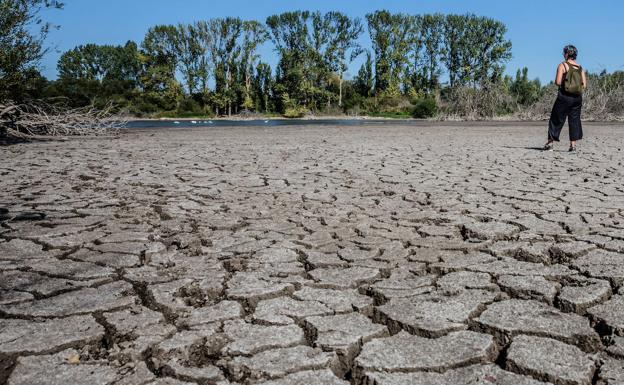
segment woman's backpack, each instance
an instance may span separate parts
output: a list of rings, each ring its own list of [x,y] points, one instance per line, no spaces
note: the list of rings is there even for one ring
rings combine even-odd
[[[567,93],[575,95],[581,95],[583,92],[583,80],[582,67],[573,65],[565,62],[564,67],[566,63],[567,65],[567,71],[564,75],[563,89]]]

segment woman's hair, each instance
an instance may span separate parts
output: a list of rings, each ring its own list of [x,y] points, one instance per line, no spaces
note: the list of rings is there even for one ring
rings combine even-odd
[[[577,48],[573,45],[568,45],[564,47],[563,52],[567,57],[567,58],[575,60],[577,58],[578,52]]]

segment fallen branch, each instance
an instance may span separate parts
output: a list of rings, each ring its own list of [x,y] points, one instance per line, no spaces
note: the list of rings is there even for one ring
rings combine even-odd
[[[91,107],[72,109],[67,109],[52,105],[40,103],[18,104],[9,102],[0,104],[0,130],[4,132],[4,135],[19,138],[29,138],[71,136],[94,136],[108,134],[116,134],[118,130],[126,125],[127,121],[114,117],[111,106],[101,110]]]

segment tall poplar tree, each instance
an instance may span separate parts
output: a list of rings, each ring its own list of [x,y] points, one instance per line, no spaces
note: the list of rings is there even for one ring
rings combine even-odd
[[[400,93],[400,86],[404,78],[406,67],[409,60],[409,53],[413,48],[417,20],[415,16],[403,14],[393,14],[385,10],[381,10],[366,15],[375,58],[375,71],[376,75],[375,90],[376,94],[385,93],[396,95]]]
[[[419,31],[420,47],[422,50],[422,76],[426,83],[425,86],[427,92],[430,92],[437,88],[442,70],[440,66],[442,42],[443,42],[444,22],[444,16],[440,14],[435,14],[431,15],[427,14],[422,16]]]
[[[182,94],[182,90],[175,76],[178,63],[178,51],[176,45],[176,38],[177,30],[175,26],[169,25],[158,25],[149,29],[141,45],[141,52],[140,57],[142,64],[141,84],[148,100],[150,104],[155,104],[159,107],[168,110],[177,109]]]
[[[233,103],[235,98],[234,88],[236,79],[237,62],[241,53],[241,49],[239,41],[242,31],[243,23],[240,18],[227,17],[223,18],[213,19],[208,22],[208,32],[210,36],[209,43],[210,56],[213,62],[213,66],[215,81],[215,101],[217,114],[226,109],[228,116],[231,116]]]
[[[364,51],[357,40],[363,32],[363,26],[361,20],[357,18],[352,19],[340,12],[330,12],[326,14],[329,44],[325,57],[330,69],[339,75],[339,94],[338,105],[342,108],[343,90],[343,80],[344,74],[347,70],[350,63]]]
[[[259,56],[257,52],[260,45],[264,43],[268,38],[268,34],[264,25],[256,21],[245,21],[243,24],[243,33],[241,61],[241,67],[243,72],[245,87],[244,86],[243,107],[247,109],[253,108],[254,104],[252,96],[252,84],[254,73]]]
[[[310,28],[311,13],[307,11],[293,11],[267,17],[266,24],[270,33],[270,37],[280,58],[276,72],[276,88],[278,99],[299,105],[307,106],[313,98],[313,80],[311,74],[313,58],[317,53],[312,52],[309,34]]]

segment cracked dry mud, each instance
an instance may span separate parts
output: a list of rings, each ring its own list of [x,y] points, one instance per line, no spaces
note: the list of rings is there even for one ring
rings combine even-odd
[[[544,153],[529,147],[540,144],[545,134],[544,125],[423,123],[417,127],[396,126],[248,128],[126,131],[117,139],[103,138],[22,144],[1,148],[0,225],[0,384],[86,384],[443,385],[557,385],[624,385],[624,130],[619,125],[586,125],[587,136],[578,153],[568,154],[563,143],[556,152]]]

